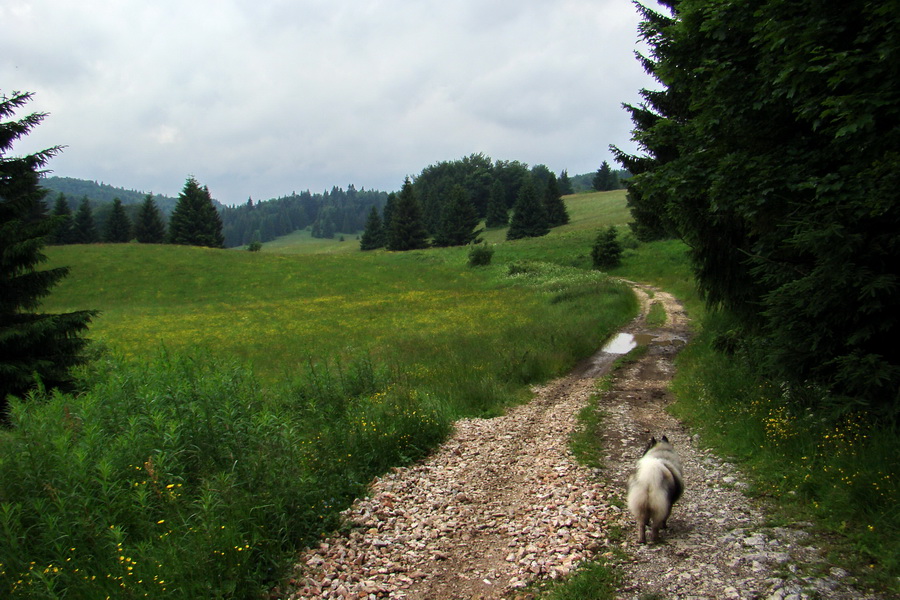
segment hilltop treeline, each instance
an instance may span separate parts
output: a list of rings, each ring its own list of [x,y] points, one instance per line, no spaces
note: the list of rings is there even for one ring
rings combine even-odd
[[[351,183],[346,190],[336,186],[329,192],[313,194],[309,191],[255,203],[250,198],[245,204],[235,207],[226,207],[221,210],[226,247],[247,245],[254,241],[266,242],[301,229],[310,228],[314,237],[330,238],[339,233],[354,233],[363,230],[367,216],[374,206],[380,211],[387,200],[387,193],[375,190],[356,189]]]
[[[559,193],[563,195],[597,189],[598,173],[612,178],[607,189],[618,187],[630,174],[623,170],[607,172],[609,168],[605,162],[597,172],[572,176],[563,170],[558,176],[544,165],[532,166],[513,160],[494,160],[478,152],[456,160],[440,162],[430,165],[412,179],[415,194],[421,205],[425,226],[429,234],[436,233],[446,212],[445,207],[454,199],[453,188],[460,186],[474,207],[478,218],[487,218],[492,193],[497,194],[504,212],[512,208],[525,180],[530,178],[538,191],[544,190],[551,178],[558,178]],[[351,183],[346,189],[336,186],[321,193],[306,191],[263,201],[249,200],[238,206],[226,206],[213,200],[221,218],[225,247],[245,246],[255,242],[267,242],[298,230],[309,229],[313,237],[331,238],[339,234],[356,234],[363,231],[372,209],[383,212],[388,199],[388,193],[376,190],[358,189]],[[122,210],[132,224],[138,222],[142,203],[146,201],[148,194],[92,181],[66,177],[44,177],[40,186],[48,191],[45,203],[49,213],[54,206],[64,213],[63,202],[72,215],[89,213],[97,235],[81,242],[115,241],[107,238],[108,222],[117,210]],[[165,225],[179,199],[150,194]],[[60,238],[53,243],[73,243]],[[122,206],[114,209],[116,199]]]
[[[41,179],[41,187],[49,191],[48,198],[52,199],[62,194],[68,199],[71,210],[76,210],[81,199],[86,197],[95,204],[99,206],[111,205],[117,197],[125,207],[141,205],[147,196],[146,192],[116,187],[105,183],[67,177],[49,176]],[[167,215],[173,211],[178,199],[162,195],[152,194],[154,201],[159,209]]]

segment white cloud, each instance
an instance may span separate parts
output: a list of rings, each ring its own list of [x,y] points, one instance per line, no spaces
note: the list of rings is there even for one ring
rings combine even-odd
[[[99,0],[5,0],[0,9],[0,91],[27,90],[37,94],[29,109],[52,113],[26,140],[31,149],[65,143],[67,150],[49,165],[57,174],[102,180],[119,185],[175,195],[191,173],[224,202],[242,202],[247,196],[262,199],[305,189],[321,190],[336,185],[396,190],[407,173],[413,175],[429,164],[477,152],[576,173],[591,171],[607,158],[610,142],[629,147],[630,122],[620,103],[636,101],[638,88],[652,84],[633,57],[638,17],[627,0],[540,2],[532,0],[384,1],[164,0],[146,3]]]

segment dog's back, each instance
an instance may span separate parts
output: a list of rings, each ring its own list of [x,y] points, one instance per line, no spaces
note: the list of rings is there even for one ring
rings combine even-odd
[[[628,483],[628,506],[637,521],[639,543],[645,542],[645,527],[651,524],[651,539],[657,541],[660,529],[665,528],[673,503],[679,499],[683,492],[682,468],[680,459],[665,436],[659,442],[653,437],[643,456],[638,462],[636,470],[630,477]]]

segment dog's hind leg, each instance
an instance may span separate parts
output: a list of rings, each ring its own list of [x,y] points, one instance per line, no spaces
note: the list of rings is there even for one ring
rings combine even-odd
[[[649,523],[649,515],[645,512],[636,516],[637,520],[637,524],[638,542],[642,544],[646,542],[646,529]]]

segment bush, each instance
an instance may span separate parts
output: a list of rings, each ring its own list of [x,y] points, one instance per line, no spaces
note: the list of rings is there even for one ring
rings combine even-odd
[[[485,266],[490,265],[494,252],[494,246],[483,241],[483,243],[470,245],[468,255],[468,264],[470,267],[479,266]]]
[[[618,233],[615,226],[610,226],[609,228],[599,233],[592,248],[591,255],[594,268],[599,269],[608,269],[620,266],[622,251],[622,246],[618,239]]]
[[[248,245],[247,250],[251,252],[256,252],[260,251],[262,247],[262,243],[259,241],[253,241]]]

